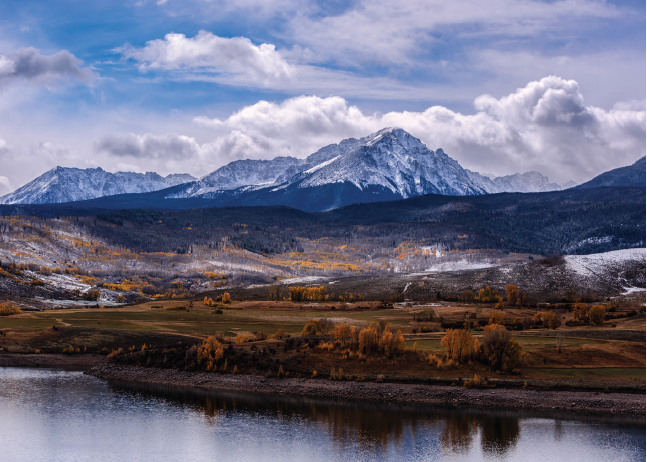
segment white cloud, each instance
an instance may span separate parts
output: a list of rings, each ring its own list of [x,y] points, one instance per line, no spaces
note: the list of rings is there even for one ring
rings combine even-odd
[[[349,106],[344,98],[336,97],[321,98],[314,96],[301,96],[278,103],[262,101],[242,109],[225,120],[211,119],[200,117],[195,119],[196,123],[214,128],[217,132],[223,134],[210,144],[213,152],[217,152],[223,159],[252,158],[270,158],[281,155],[304,157],[325,145],[339,141],[344,138],[365,135],[374,130],[378,122],[371,117],[365,116],[356,106]]]
[[[482,2],[471,0],[413,0],[405,2],[394,2],[390,0],[361,0],[343,12],[336,14],[327,14],[311,9],[305,14],[296,14],[289,22],[288,31],[284,33],[297,43],[311,49],[320,61],[331,60],[350,67],[363,66],[367,64],[386,65],[419,64],[415,56],[427,53],[437,43],[442,43],[447,35],[455,37],[505,37],[507,41],[548,32],[572,31],[574,27],[573,20],[577,18],[617,18],[627,14],[606,1],[588,0],[561,0],[550,2],[523,0],[490,0],[484,9]]]
[[[13,191],[14,189],[11,184],[10,180],[6,177],[4,176],[0,176],[0,196],[5,195]]]
[[[0,83],[18,79],[22,79],[44,83],[54,79],[67,78],[72,78],[87,83],[91,82],[95,78],[95,74],[87,68],[80,67],[84,63],[65,49],[49,56],[43,55],[35,48],[21,48],[15,51],[5,55],[0,54]]]
[[[577,82],[552,76],[529,84],[499,99],[486,94],[475,99],[475,114],[465,115],[440,106],[433,106],[422,112],[391,112],[384,114],[366,114],[340,97],[321,98],[312,96],[302,96],[275,103],[263,101],[244,108],[224,120],[201,117],[195,119],[196,123],[214,128],[216,140],[201,146],[223,163],[234,158],[269,158],[281,155],[304,156],[329,143],[337,142],[346,137],[361,137],[386,126],[399,126],[421,139],[432,149],[442,147],[466,168],[503,174],[536,170],[549,175],[552,181],[563,182],[570,180],[583,181],[606,170],[631,163],[645,153],[645,110],[620,105],[609,111],[586,105]]]
[[[286,62],[276,50],[274,45],[266,43],[256,46],[247,38],[242,37],[226,38],[217,36],[207,31],[201,31],[193,38],[187,38],[184,34],[169,33],[163,40],[159,39],[147,42],[145,46],[138,48],[127,45],[117,50],[122,53],[125,58],[137,61],[142,72],[152,69],[202,71],[215,74],[242,78],[247,82],[263,85],[276,81],[288,79],[295,73],[293,67]]]

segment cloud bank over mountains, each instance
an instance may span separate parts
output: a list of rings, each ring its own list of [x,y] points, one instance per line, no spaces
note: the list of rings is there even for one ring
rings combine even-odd
[[[537,170],[549,176],[551,181],[564,182],[570,180],[583,181],[618,164],[630,164],[645,153],[646,118],[644,105],[637,103],[620,104],[608,111],[587,105],[576,81],[550,76],[529,84],[500,99],[486,94],[474,100],[474,114],[462,114],[441,106],[433,106],[421,112],[406,111],[368,114],[340,97],[299,96],[278,103],[262,101],[244,108],[223,119],[197,117],[194,123],[211,129],[215,135],[212,140],[200,143],[195,138],[177,135],[127,134],[105,136],[95,144],[96,149],[119,156],[171,159],[179,158],[192,159],[205,167],[204,174],[229,161],[242,158],[269,159],[278,156],[305,157],[323,146],[350,137],[361,137],[385,127],[400,127],[418,137],[431,149],[443,148],[467,168],[501,174]]]

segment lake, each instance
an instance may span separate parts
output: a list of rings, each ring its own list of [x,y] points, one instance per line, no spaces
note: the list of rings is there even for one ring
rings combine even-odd
[[[574,418],[570,416],[552,416],[514,412],[486,412],[473,410],[425,409],[410,407],[229,394],[108,382],[79,372],[48,369],[0,368],[0,418],[3,434],[0,460],[5,461],[321,461],[463,461],[645,461],[645,425],[616,419]]]

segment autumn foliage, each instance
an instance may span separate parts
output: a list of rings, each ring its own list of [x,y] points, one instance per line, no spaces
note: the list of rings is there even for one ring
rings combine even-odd
[[[500,370],[504,372],[509,372],[518,369],[525,359],[525,354],[517,341],[511,335],[504,326],[492,324],[485,327],[482,343],[481,350],[482,359],[489,363],[495,370]]]
[[[307,322],[302,331],[301,334],[302,337],[321,335],[327,334],[329,332],[334,328],[334,324],[331,320],[322,318],[323,319],[312,319]]]
[[[394,334],[390,329],[388,324],[372,323],[369,327],[362,329],[359,333],[359,351],[363,354],[367,355],[374,354],[383,355],[389,358],[403,354],[406,346],[404,338],[400,329]]]
[[[5,316],[17,314],[21,314],[22,310],[14,303],[10,301],[8,301],[0,303],[0,316]]]
[[[479,349],[478,342],[473,336],[470,330],[466,329],[448,329],[441,341],[441,345],[445,347],[447,358],[460,363],[469,361]]]
[[[546,327],[553,329],[557,329],[561,325],[561,321],[560,321],[552,310],[548,311],[544,311],[534,314],[534,320],[535,324],[542,323]]]
[[[606,309],[604,305],[595,305],[590,308],[589,313],[589,323],[592,325],[599,325],[603,324],[605,319]]]
[[[224,355],[224,350],[221,343],[214,337],[210,336],[203,344],[198,347],[198,364],[205,365],[206,371],[215,371],[217,368],[217,363],[221,360]]]
[[[291,286],[289,287],[290,299],[292,301],[322,301],[326,299],[326,293],[327,289],[325,286],[315,287]]]

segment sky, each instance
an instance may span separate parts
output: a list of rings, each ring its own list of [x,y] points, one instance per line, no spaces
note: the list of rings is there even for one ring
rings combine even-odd
[[[441,148],[465,168],[497,176],[536,170],[558,183],[586,181],[599,173],[632,163],[645,154],[646,20],[645,1],[556,0],[546,1],[516,0],[426,0],[297,1],[293,0],[3,0],[0,4],[0,196],[56,166],[159,173],[190,173],[198,178],[236,159],[269,159],[278,156],[305,157],[321,147],[351,137],[362,137],[385,127],[402,127],[433,149]]]

